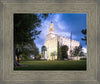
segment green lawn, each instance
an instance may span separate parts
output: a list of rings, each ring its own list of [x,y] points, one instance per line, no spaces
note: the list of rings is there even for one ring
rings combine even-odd
[[[29,65],[26,67],[15,67],[14,70],[86,70],[86,60],[80,60],[78,61],[21,61],[20,64]]]

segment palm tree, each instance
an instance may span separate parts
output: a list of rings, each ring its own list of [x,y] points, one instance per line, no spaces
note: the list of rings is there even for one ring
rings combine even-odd
[[[43,52],[41,52],[41,59],[43,56]]]
[[[56,54],[57,55],[56,51],[54,51],[54,61],[55,59]]]
[[[45,60],[45,51],[47,51],[47,50],[46,46],[42,46],[42,49],[41,49],[43,53],[44,58]]]
[[[51,52],[52,59],[53,61],[53,56],[55,56],[54,52]]]

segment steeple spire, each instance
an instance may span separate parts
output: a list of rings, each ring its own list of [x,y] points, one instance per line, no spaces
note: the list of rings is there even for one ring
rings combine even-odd
[[[49,31],[49,33],[54,33],[54,29],[52,21],[51,20]]]

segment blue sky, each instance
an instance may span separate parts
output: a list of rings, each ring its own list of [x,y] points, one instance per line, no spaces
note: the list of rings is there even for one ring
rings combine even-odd
[[[41,50],[41,46],[43,46],[46,39],[46,35],[49,33],[49,29],[51,21],[51,19],[54,25],[55,31],[55,33],[60,35],[65,36],[68,38],[70,38],[70,34],[72,31],[72,39],[80,42],[80,43],[83,47],[86,52],[87,48],[85,42],[80,39],[85,36],[81,33],[81,30],[87,28],[87,21],[86,23],[87,19],[87,15],[82,13],[54,13],[56,14],[49,15],[49,16],[46,20],[42,20],[41,27],[38,29],[41,30],[41,34],[38,36],[40,37],[35,40],[36,45],[39,49],[40,52]]]

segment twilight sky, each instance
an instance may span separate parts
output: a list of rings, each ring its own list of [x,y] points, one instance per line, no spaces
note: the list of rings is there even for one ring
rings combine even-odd
[[[54,25],[55,31],[55,33],[60,35],[65,36],[68,38],[70,38],[70,34],[72,31],[72,39],[80,42],[80,43],[83,47],[84,52],[88,51],[87,50],[87,48],[85,42],[80,39],[85,36],[81,33],[81,30],[87,28],[87,21],[86,23],[87,19],[87,15],[84,13],[85,14],[81,13],[54,13],[56,14],[49,15],[49,16],[46,20],[42,20],[41,27],[38,29],[41,30],[41,34],[38,36],[40,37],[35,40],[36,45],[39,49],[40,53],[41,51],[41,46],[43,46],[46,39],[46,35],[49,33],[49,29],[51,21],[51,19]]]

